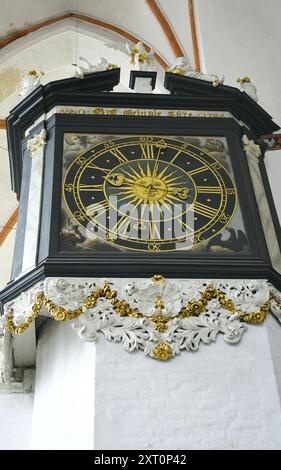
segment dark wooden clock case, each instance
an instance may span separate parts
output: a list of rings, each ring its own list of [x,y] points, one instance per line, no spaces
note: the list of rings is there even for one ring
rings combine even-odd
[[[281,290],[281,276],[272,268],[255,197],[246,157],[241,140],[243,133],[256,140],[263,134],[271,133],[279,128],[265,111],[247,95],[232,87],[220,85],[215,87],[209,82],[166,73],[165,86],[172,94],[109,93],[119,81],[120,69],[87,75],[83,80],[74,78],[54,82],[39,87],[12,110],[7,120],[12,186],[13,190],[20,195],[20,206],[12,275],[12,280],[0,295],[0,300],[5,302],[40,280],[49,276],[94,277],[148,277],[157,273],[176,278],[237,278],[268,279]],[[189,135],[226,136],[229,148],[244,222],[251,250],[250,254],[194,254],[186,252],[156,253],[64,253],[59,251],[60,212],[63,142],[64,132],[85,133]],[[231,118],[215,117],[191,117],[181,118],[74,114],[54,114],[46,121],[34,127],[28,139],[45,127],[47,134],[45,153],[39,248],[36,267],[24,275],[18,276],[21,272],[31,159],[28,153],[25,130],[44,113],[59,105],[119,108],[196,110],[213,112],[218,111],[228,112],[246,124],[244,128]],[[263,160],[261,158],[260,169],[280,247],[280,228]]]

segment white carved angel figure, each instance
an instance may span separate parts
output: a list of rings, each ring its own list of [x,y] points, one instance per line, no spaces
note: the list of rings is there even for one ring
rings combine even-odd
[[[205,74],[198,71],[193,68],[188,58],[189,57],[178,57],[175,63],[172,67],[168,69],[168,73],[169,72],[181,75],[187,76],[198,79],[212,82],[213,86],[216,86],[220,84],[223,84],[224,80],[224,76],[223,75],[220,79],[218,75],[212,74]]]
[[[40,81],[41,77],[45,74],[42,71],[30,70],[23,78],[21,82],[21,89],[19,95],[20,96],[26,97],[28,95],[35,89],[39,86],[41,82]]]
[[[155,67],[154,66],[155,62],[153,49],[152,51],[151,47],[148,51],[142,42],[138,42],[138,43],[134,45],[130,50],[129,48],[130,58],[130,63],[134,65],[136,65],[135,64],[139,66],[139,70],[146,71],[150,70]]]
[[[78,78],[83,78],[84,76],[85,75],[97,72],[99,72],[113,69],[118,67],[117,65],[109,63],[104,57],[100,58],[96,64],[93,64],[83,57],[79,57],[79,60],[85,63],[85,66],[80,65],[76,64],[71,64],[76,67],[75,77]]]

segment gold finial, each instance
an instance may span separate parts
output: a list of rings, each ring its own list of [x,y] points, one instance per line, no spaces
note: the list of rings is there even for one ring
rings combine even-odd
[[[251,83],[251,79],[247,76],[243,77],[241,77],[237,79],[237,82],[241,84],[247,83]]]
[[[159,284],[157,285],[161,285],[163,284],[165,280],[164,276],[159,274],[155,274],[155,275],[151,277],[151,279],[152,283],[156,285]]]
[[[38,77],[43,75],[45,74],[41,71],[37,71],[33,69],[31,70],[29,70],[27,74],[27,75],[31,76],[35,76]]]
[[[167,344],[162,341],[153,349],[154,357],[157,359],[162,361],[166,361],[172,358],[172,348]]]

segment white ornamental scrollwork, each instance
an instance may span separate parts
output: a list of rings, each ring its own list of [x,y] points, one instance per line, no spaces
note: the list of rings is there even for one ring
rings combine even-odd
[[[183,351],[197,351],[201,343],[208,344],[215,341],[218,333],[222,333],[226,342],[230,344],[234,344],[239,342],[246,327],[243,323],[236,319],[232,319],[230,313],[220,312],[203,314],[198,317],[192,317],[182,320],[174,319],[171,323],[168,331],[164,333],[160,333],[154,330],[149,320],[141,319],[123,318],[114,313],[113,309],[107,309],[99,310],[99,314],[95,313],[86,313],[73,321],[72,325],[74,329],[81,338],[86,341],[97,341],[99,332],[103,333],[107,340],[114,342],[121,342],[125,350],[129,352],[136,350],[142,350],[144,354],[153,358],[157,357],[155,353],[155,349],[158,344],[162,343],[169,346],[168,355],[162,359],[166,360],[179,354]]]
[[[116,279],[68,278],[48,278],[34,286],[4,306],[4,321],[9,318],[17,328],[36,319],[36,312],[45,306],[44,314],[53,316],[57,320],[63,321],[69,318],[75,331],[84,341],[97,341],[99,332],[103,334],[107,340],[121,343],[126,351],[142,350],[145,355],[158,359],[167,360],[184,351],[197,351],[201,344],[208,344],[215,341],[218,334],[222,334],[226,343],[233,344],[238,343],[246,329],[245,322],[257,324],[263,321],[269,310],[281,321],[281,294],[265,280],[166,280],[159,275],[149,279]],[[192,313],[185,311],[188,307],[195,309]],[[254,316],[251,321],[246,315]],[[42,303],[38,306],[39,296]],[[200,309],[196,314],[196,308]]]

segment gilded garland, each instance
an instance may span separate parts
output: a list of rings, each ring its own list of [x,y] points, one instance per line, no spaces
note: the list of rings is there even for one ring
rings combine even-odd
[[[47,297],[45,291],[39,291],[31,308],[31,312],[23,323],[15,323],[12,309],[6,313],[6,327],[11,333],[20,334],[24,332],[38,316],[43,306],[56,321],[79,320],[74,325],[74,329],[79,330],[78,333],[83,330],[86,316],[90,311],[90,316],[87,321],[91,322],[95,321],[95,313],[100,301],[106,301],[111,305],[112,311],[122,321],[122,329],[143,329],[142,340],[138,332],[139,344],[134,348],[130,345],[124,346],[126,350],[140,349],[145,340],[152,340],[156,342],[147,352],[150,356],[160,360],[168,360],[179,352],[172,345],[173,340],[171,335],[179,341],[189,331],[194,330],[194,336],[189,346],[183,346],[188,350],[196,350],[196,329],[200,332],[205,331],[206,335],[205,339],[201,336],[201,342],[207,343],[214,339],[218,331],[225,333],[227,342],[238,342],[245,328],[244,323],[259,325],[264,322],[273,304],[281,309],[281,304],[274,293],[270,293],[269,297],[264,301],[260,307],[253,311],[242,311],[236,306],[234,301],[226,296],[222,290],[209,283],[196,299],[190,300],[181,307],[177,314],[169,314],[159,289],[166,281],[162,275],[154,275],[150,282],[151,287],[155,289],[153,313],[148,312],[142,313],[136,307],[131,305],[127,300],[119,298],[118,292],[106,282],[100,287],[96,287],[83,300],[80,307],[73,309],[58,305]],[[225,316],[222,320],[210,313],[210,306],[215,301]],[[104,318],[102,323],[95,327],[95,331],[102,331],[106,336]],[[117,338],[112,340],[127,342],[122,335]],[[185,344],[181,341],[179,349]],[[149,327],[153,333],[148,333]],[[120,330],[121,323],[118,324]]]

